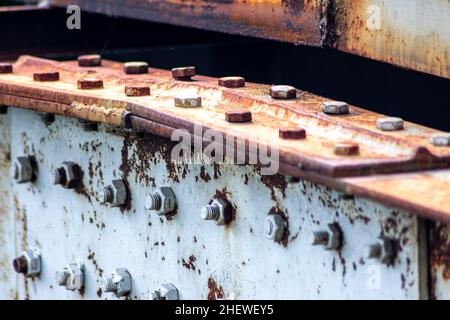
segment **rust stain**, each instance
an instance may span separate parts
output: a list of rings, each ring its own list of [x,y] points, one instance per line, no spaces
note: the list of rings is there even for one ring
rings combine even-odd
[[[208,280],[208,300],[212,300],[223,299],[225,295],[224,292],[223,288],[217,284],[215,280],[211,277],[209,277]]]
[[[430,274],[431,278],[430,285],[430,298],[436,298],[435,290],[439,272],[444,283],[450,281],[450,229],[448,225],[436,222],[428,222],[429,238],[429,262],[431,270]]]

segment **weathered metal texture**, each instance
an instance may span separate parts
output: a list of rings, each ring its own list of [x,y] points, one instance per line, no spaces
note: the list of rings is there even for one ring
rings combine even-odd
[[[450,224],[438,223],[429,222],[429,257],[430,279],[430,299],[449,300],[450,298]]]
[[[359,1],[343,0],[336,0],[333,5],[333,16],[327,40],[327,44],[339,50],[363,56],[450,79],[450,2],[446,0],[393,0],[389,1],[377,0],[363,0]]]
[[[63,6],[78,4],[84,10],[160,22],[243,35],[259,37],[317,46],[330,46],[336,49],[446,78],[450,77],[449,47],[450,43],[450,3],[446,0],[402,0],[398,1],[366,0],[361,1],[341,0],[275,0],[255,1],[233,0],[229,1],[209,0],[194,1],[174,0],[167,1],[149,0],[129,1],[55,0],[52,5]]]
[[[272,99],[268,96],[269,86],[248,83],[245,88],[229,89],[218,86],[215,78],[196,76],[194,82],[172,81],[170,72],[153,69],[149,75],[124,75],[122,63],[105,62],[102,67],[94,67],[87,70],[76,66],[74,62],[61,63],[29,57],[22,57],[15,65],[15,74],[0,75],[0,102],[24,107],[29,106],[36,110],[50,112],[56,107],[55,113],[77,116],[85,119],[119,125],[125,108],[136,115],[167,127],[186,129],[194,134],[194,125],[202,125],[204,129],[212,129],[223,134],[233,135],[274,148],[278,148],[280,153],[280,164],[293,167],[299,175],[303,171],[332,177],[406,171],[421,169],[449,167],[450,163],[450,147],[434,147],[429,142],[429,137],[438,131],[407,122],[405,130],[394,132],[382,132],[376,128],[376,120],[382,116],[353,106],[349,115],[339,116],[327,115],[322,112],[322,103],[327,99],[304,92],[298,91],[298,99],[282,101]],[[228,123],[225,119],[224,113],[238,107],[252,112],[253,122],[239,125]],[[202,98],[202,108],[173,108],[175,96],[180,94],[193,94]],[[278,137],[279,128],[299,126],[307,130],[308,138],[300,141],[285,140]],[[87,75],[103,79],[106,89],[83,91],[75,87],[76,80]],[[347,139],[359,144],[359,156],[348,157],[335,154],[333,144]],[[61,74],[61,81],[48,83],[35,83],[29,76],[36,71],[58,70]],[[124,93],[124,86],[138,83],[151,86],[152,95],[147,97],[127,97]],[[30,99],[36,100],[35,104]]]
[[[39,169],[36,182],[32,184],[13,184],[10,196],[16,199],[14,209],[8,212],[14,221],[15,235],[9,234],[8,247],[15,248],[16,255],[27,246],[37,246],[42,254],[43,268],[41,276],[31,281],[17,276],[17,298],[116,299],[98,289],[101,276],[118,267],[127,267],[133,278],[132,299],[147,299],[150,293],[163,283],[170,282],[178,288],[181,299],[254,298],[268,299],[295,298],[421,299],[418,235],[418,217],[359,198],[342,200],[340,193],[303,180],[288,182],[281,176],[262,176],[255,166],[174,164],[169,160],[173,142],[153,135],[132,139],[110,125],[101,125],[98,132],[84,132],[74,119],[59,116],[51,126],[45,126],[35,112],[11,108],[11,157],[35,155]],[[171,186],[177,198],[177,213],[168,219],[144,209],[146,195],[161,185]],[[123,179],[128,187],[130,196],[125,207],[115,208],[101,205],[94,197],[95,189],[114,179]],[[74,161],[84,170],[83,185],[74,192],[51,184],[50,174],[62,161]],[[54,273],[68,263],[78,259],[85,263],[85,289],[81,292],[68,291],[55,284]],[[364,246],[373,243],[380,235],[395,238],[399,252],[393,265],[387,266],[363,257]],[[200,208],[216,197],[225,197],[233,206],[234,219],[229,226],[219,226],[200,219]],[[332,222],[338,222],[343,234],[343,247],[336,251],[329,251],[309,243],[310,234],[325,227]],[[264,223],[268,214],[279,214],[288,220],[288,231],[282,241],[277,243],[264,238]],[[1,270],[7,270],[10,265],[1,265]]]

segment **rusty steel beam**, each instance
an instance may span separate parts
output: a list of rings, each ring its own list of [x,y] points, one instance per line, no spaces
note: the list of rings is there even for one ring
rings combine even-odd
[[[99,1],[87,0],[56,0],[51,3],[57,6],[79,5],[83,10],[177,25],[255,37],[278,40],[299,44],[329,47],[350,53],[450,79],[450,62],[449,58],[450,36],[450,2],[446,0],[363,0],[359,1],[343,0],[266,0],[262,1],[236,0],[227,1],[211,0],[170,0],[166,1],[154,0],[122,1],[116,0]]]
[[[381,115],[350,105],[350,113],[346,115],[329,115],[322,112],[322,105],[327,99],[296,89],[297,98],[288,100],[273,99],[269,94],[270,86],[248,83],[242,88],[228,88],[218,85],[218,79],[195,75],[191,81],[173,80],[171,72],[152,68],[149,73],[134,75],[124,73],[124,64],[110,61],[103,61],[102,66],[80,67],[76,61],[58,62],[23,55],[13,66],[13,73],[0,74],[0,104],[19,107],[147,131],[170,139],[174,129],[184,129],[198,136],[203,134],[195,131],[195,124],[202,124],[203,130],[210,129],[215,132],[244,138],[247,143],[242,150],[248,155],[253,151],[248,146],[249,141],[279,149],[279,165],[281,174],[297,176],[354,194],[365,196],[441,220],[450,220],[450,209],[444,204],[450,189],[441,180],[446,179],[445,170],[442,175],[431,173],[434,171],[417,172],[426,169],[450,168],[450,148],[433,146],[428,140],[439,131],[406,122],[404,131],[386,132],[377,129],[376,124]],[[180,108],[174,106],[174,97],[183,93],[201,97],[202,108]],[[252,113],[252,121],[248,123],[234,123],[226,120],[226,113],[237,109]],[[306,133],[306,138],[297,140],[279,138],[279,132],[292,127],[302,127]],[[137,97],[125,96],[124,86],[150,87],[151,94]],[[336,152],[336,145],[343,141],[358,145],[360,152],[354,155]],[[101,80],[104,86],[94,90],[79,90],[79,79],[96,78],[86,81],[87,85],[97,84]],[[59,81],[42,82],[33,80],[52,76],[55,72],[59,72]],[[233,147],[237,150],[240,146],[234,143]]]

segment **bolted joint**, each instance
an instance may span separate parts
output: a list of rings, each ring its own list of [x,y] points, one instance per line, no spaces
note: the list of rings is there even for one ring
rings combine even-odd
[[[383,118],[379,118],[376,122],[376,128],[382,131],[396,131],[403,130],[404,128],[404,122],[401,118],[391,117],[387,117]]]
[[[82,172],[79,166],[75,163],[67,161],[62,163],[61,167],[54,170],[52,180],[53,180],[53,184],[57,185],[61,185],[63,187],[67,189],[72,189],[77,187],[81,180]]]
[[[169,283],[164,283],[166,284],[163,284],[157,289],[151,293],[152,299],[155,300],[179,300],[179,294],[177,289],[173,284]]]
[[[172,74],[172,77],[177,80],[186,81],[190,81],[192,77],[196,75],[196,68],[192,66],[188,66],[190,67],[184,67],[174,68],[171,70]]]
[[[208,205],[204,206],[201,210],[200,215],[203,220],[210,220],[215,221],[216,225],[224,225],[230,223],[232,218],[231,207],[230,203],[226,199],[222,199],[215,199]]]
[[[113,180],[110,185],[100,188],[97,192],[97,197],[100,202],[104,204],[110,203],[109,204],[114,207],[118,207],[124,205],[126,201],[127,197],[127,188],[122,180]]]
[[[57,285],[66,287],[66,289],[71,291],[80,290],[84,287],[84,263],[78,262],[69,264],[62,269],[56,272],[55,276],[56,282],[59,284]]]
[[[112,271],[111,276],[107,277],[103,277],[101,281],[101,289],[105,292],[109,292],[114,293],[118,297],[122,297],[127,295],[131,292],[132,286],[132,279],[130,274],[128,270],[124,268],[117,268]]]
[[[36,177],[36,171],[35,162],[33,158],[34,157],[26,156],[20,156],[22,157],[17,157],[14,163],[13,170],[13,177],[16,181],[18,183],[25,183],[34,181]]]
[[[339,115],[348,114],[349,112],[349,107],[347,103],[338,101],[327,101],[322,104],[322,109],[325,114],[335,115]]]
[[[311,237],[311,241],[310,241],[312,245],[319,245],[323,246],[327,250],[336,250],[340,248],[342,244],[342,233],[341,229],[337,223],[333,223],[327,225],[326,229],[313,232]]]
[[[438,133],[440,134],[436,134],[430,137],[430,143],[435,146],[438,147],[450,147],[450,133]]]
[[[41,272],[41,257],[39,249],[33,247],[29,247],[18,257],[14,259],[13,264],[14,269],[17,273],[21,273],[25,275],[25,277],[32,278],[38,276]]]
[[[202,100],[200,96],[183,94],[174,98],[174,104],[176,107],[189,108],[201,107],[202,103]]]
[[[277,214],[273,215],[269,215],[266,219],[265,224],[265,234],[266,238],[267,238],[276,242],[277,242],[281,241],[284,237],[286,228],[286,222],[283,217]]]
[[[365,247],[364,251],[364,255],[366,259],[378,259],[381,263],[388,264],[392,263],[395,257],[395,243],[393,239],[386,237],[382,237],[376,242]]]
[[[175,195],[173,191],[170,187],[162,187],[151,193],[146,197],[145,202],[145,208],[148,210],[154,210],[160,215],[165,215],[171,213],[175,210],[176,206],[176,200]]]
[[[274,99],[293,99],[297,98],[297,91],[294,87],[286,85],[277,85],[271,87],[269,92],[271,97]]]

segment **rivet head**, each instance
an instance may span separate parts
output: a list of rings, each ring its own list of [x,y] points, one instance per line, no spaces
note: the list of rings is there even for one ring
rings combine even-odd
[[[250,111],[244,110],[233,110],[225,112],[226,120],[227,121],[231,123],[244,123],[251,122],[252,120],[252,114]]]
[[[338,101],[327,101],[322,104],[322,106],[323,112],[327,114],[340,115],[349,113],[349,107],[347,103]]]
[[[0,74],[4,74],[11,73],[13,72],[13,68],[12,64],[8,63],[0,63]]]
[[[125,86],[125,95],[128,96],[136,97],[137,96],[149,96],[150,94],[150,88],[149,86],[133,85],[131,86]]]
[[[293,127],[289,128],[283,128],[279,129],[279,137],[282,139],[289,139],[296,140],[305,139],[306,137],[306,130],[302,128],[296,127]]]
[[[144,74],[148,73],[148,71],[149,67],[147,62],[143,62],[137,61],[135,62],[126,62],[124,65],[124,70],[126,74]]]
[[[101,56],[97,54],[94,54],[90,55],[83,55],[78,57],[78,63],[80,67],[90,67],[101,66],[102,60]]]
[[[188,66],[190,67],[184,67],[174,68],[171,70],[173,78],[179,80],[188,80],[192,77],[196,75],[196,68],[192,66]]]
[[[46,82],[49,81],[58,81],[60,77],[59,72],[36,72],[38,73],[34,73],[33,76],[34,81]]]
[[[404,128],[404,123],[403,119],[395,117],[384,117],[386,118],[381,118],[377,120],[376,125],[379,130],[386,131],[396,131],[403,130]]]
[[[99,79],[93,78],[86,78],[78,80],[78,89],[86,90],[87,89],[102,89],[103,87],[103,81]]]
[[[270,96],[275,99],[295,99],[297,96],[297,91],[295,87],[284,85],[275,85],[277,86],[272,86],[270,89]]]
[[[347,142],[339,142],[334,145],[334,152],[336,155],[343,156],[347,156],[358,155],[359,153],[359,146],[357,143]]]
[[[218,85],[223,87],[230,88],[240,88],[245,86],[245,79],[242,77],[238,77],[234,76],[232,77],[223,77],[218,80]]]
[[[176,97],[175,96],[174,102],[176,107],[192,108],[193,107],[201,107],[202,101],[201,97],[193,95],[180,95]]]
[[[450,145],[450,133],[439,133],[430,137],[430,143],[435,146],[440,147],[449,147]]]

